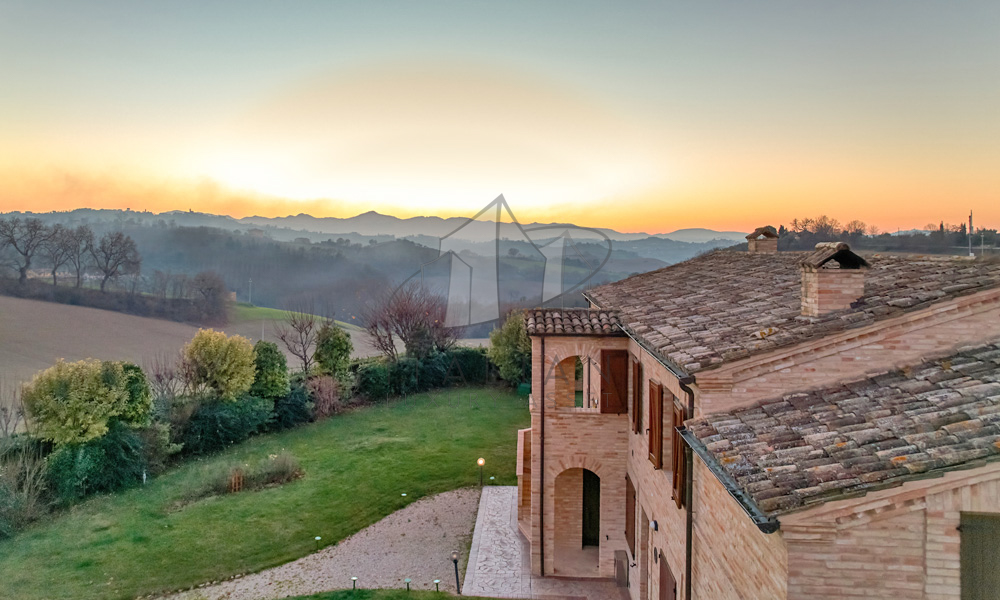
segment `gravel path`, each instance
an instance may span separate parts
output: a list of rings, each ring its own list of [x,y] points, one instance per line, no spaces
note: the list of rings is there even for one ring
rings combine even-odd
[[[170,596],[170,600],[269,600],[351,587],[351,577],[356,575],[358,588],[405,588],[404,578],[412,578],[412,589],[434,589],[433,579],[441,579],[441,591],[455,592],[454,568],[449,556],[452,550],[460,551],[459,570],[463,577],[480,498],[480,489],[461,489],[422,499],[394,513],[336,545],[281,566],[233,580],[180,593]]]

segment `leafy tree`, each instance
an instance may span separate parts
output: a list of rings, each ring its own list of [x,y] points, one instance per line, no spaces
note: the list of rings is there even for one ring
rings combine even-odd
[[[182,350],[182,366],[186,383],[190,389],[196,392],[207,390],[223,401],[234,401],[240,396],[248,392],[254,381],[255,367],[255,350],[247,338],[237,335],[231,336],[209,329],[200,329],[194,337]]]
[[[33,423],[35,433],[42,439],[51,441],[58,445],[79,444],[100,438],[107,433],[110,421],[115,420],[131,427],[140,427],[147,424],[152,410],[152,397],[149,385],[142,370],[132,363],[86,360],[72,363],[60,362],[35,376],[22,392],[22,400]]]
[[[313,358],[325,374],[331,375],[339,379],[347,371],[353,349],[353,345],[349,334],[331,321],[326,321],[320,328],[317,334],[316,347]]]
[[[521,383],[527,380],[530,375],[531,355],[531,343],[526,330],[523,312],[519,311],[512,311],[501,327],[493,330],[490,334],[491,345],[488,351],[489,358],[497,365],[501,378],[513,384]]]
[[[91,245],[90,249],[95,265],[103,276],[99,289],[104,292],[107,281],[124,273],[139,272],[141,261],[135,242],[131,237],[119,232],[109,232],[102,237],[96,246]]]
[[[250,390],[251,395],[263,398],[276,399],[283,398],[289,394],[290,390],[287,362],[286,358],[275,343],[261,340],[254,345],[255,357],[255,371],[254,380]]]

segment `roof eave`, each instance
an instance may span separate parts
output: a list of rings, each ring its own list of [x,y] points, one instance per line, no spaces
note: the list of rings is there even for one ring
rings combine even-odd
[[[699,456],[712,472],[731,496],[740,506],[762,533],[769,534],[776,532],[781,527],[778,519],[762,511],[750,495],[745,492],[728,472],[718,462],[714,456],[694,434],[685,427],[680,427],[675,430],[695,454]]]

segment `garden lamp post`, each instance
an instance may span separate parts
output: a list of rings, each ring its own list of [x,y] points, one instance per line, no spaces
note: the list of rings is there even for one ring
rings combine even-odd
[[[455,574],[456,582],[456,591],[458,595],[461,595],[461,588],[459,580],[458,561],[459,556],[459,552],[456,550],[451,552],[451,559],[454,565]],[[480,459],[481,462],[484,459]]]
[[[480,457],[477,462],[479,469],[479,485],[482,486],[483,484],[483,467],[485,463],[485,458]]]

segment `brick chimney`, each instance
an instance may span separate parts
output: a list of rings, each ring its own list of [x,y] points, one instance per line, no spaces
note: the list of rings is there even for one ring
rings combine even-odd
[[[847,243],[825,242],[816,245],[815,251],[800,262],[801,276],[802,315],[816,317],[832,312],[849,308],[864,295],[865,273],[870,266],[863,258],[851,251]]]
[[[746,236],[749,253],[766,254],[777,253],[777,246],[778,234],[776,229],[769,225],[758,228],[753,232]]]

